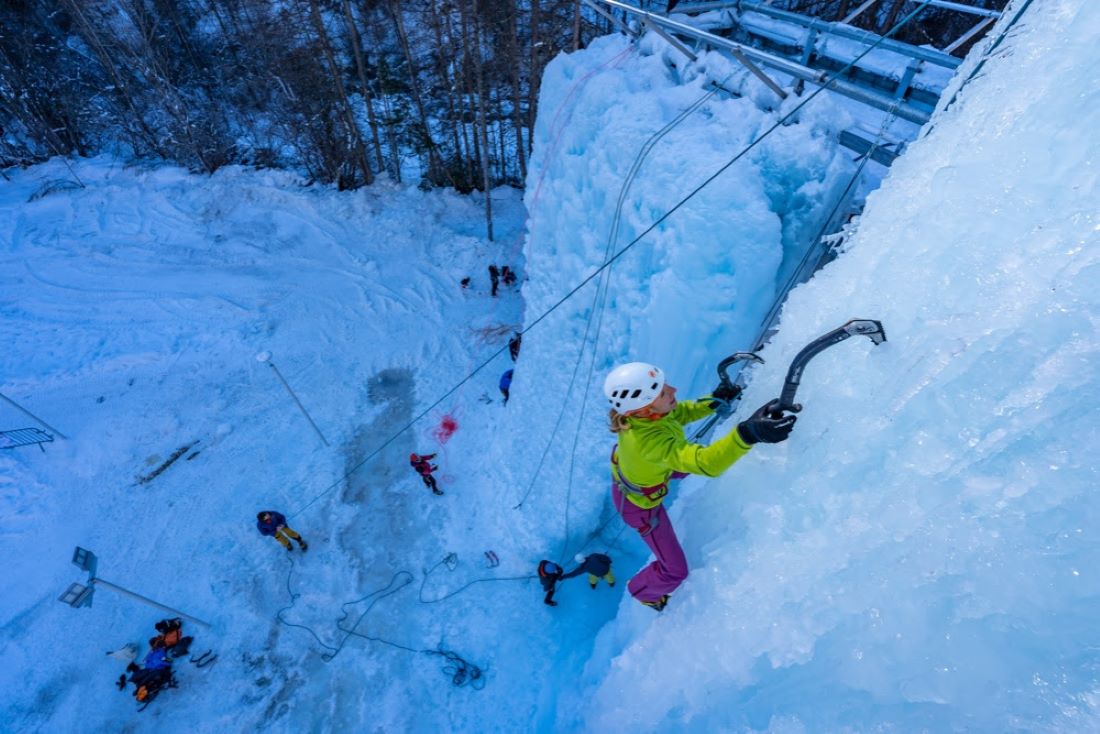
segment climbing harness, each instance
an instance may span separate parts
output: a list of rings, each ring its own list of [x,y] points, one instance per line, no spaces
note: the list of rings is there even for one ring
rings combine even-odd
[[[645,509],[650,509],[668,494],[669,484],[667,480],[659,484],[642,488],[628,481],[622,473],[617,457],[617,443],[611,454],[611,461],[615,480],[622,492],[655,504]]]

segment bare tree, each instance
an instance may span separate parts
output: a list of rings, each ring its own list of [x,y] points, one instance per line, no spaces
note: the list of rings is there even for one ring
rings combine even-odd
[[[366,64],[361,48],[361,42],[359,30],[355,23],[349,0],[342,0],[342,9],[353,54],[362,94],[368,115],[368,123],[371,130],[372,141],[379,170],[384,170],[385,166],[377,119],[374,108],[373,97],[368,80]]]
[[[317,0],[309,0],[310,15],[322,50],[329,67],[333,85],[337,93],[343,112],[346,128],[354,146],[356,162],[362,171],[365,184],[373,183],[373,176],[359,130],[356,118],[345,89],[340,68],[334,56],[329,38],[320,14]],[[344,188],[342,180],[340,188]]]
[[[385,0],[407,65],[410,93],[417,109],[422,142],[426,149],[429,160],[428,178],[436,182],[444,169],[437,147],[432,137],[428,116],[420,89],[419,73],[415,58],[410,47],[402,10],[397,0]]]

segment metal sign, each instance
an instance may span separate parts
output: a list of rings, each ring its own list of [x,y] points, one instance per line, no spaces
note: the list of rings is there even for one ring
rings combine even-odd
[[[79,546],[75,548],[72,559],[72,563],[88,573],[90,578],[94,578],[97,565],[97,556],[92,552]]]
[[[85,586],[82,584],[74,582],[69,587],[59,598],[60,601],[69,605],[74,608],[79,608],[85,606],[91,607],[94,590],[94,586]]]

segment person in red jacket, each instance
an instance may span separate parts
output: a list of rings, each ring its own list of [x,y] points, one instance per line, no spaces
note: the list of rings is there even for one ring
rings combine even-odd
[[[435,495],[441,495],[444,493],[438,487],[435,479],[431,473],[439,468],[431,464],[430,460],[435,458],[436,454],[425,455],[423,456],[414,453],[410,455],[410,464],[415,471],[420,475],[425,485],[432,490]]]

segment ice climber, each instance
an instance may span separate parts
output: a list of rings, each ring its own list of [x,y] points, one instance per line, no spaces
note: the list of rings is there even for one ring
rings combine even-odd
[[[287,526],[286,517],[280,513],[273,511],[260,511],[257,516],[257,527],[261,535],[274,537],[290,553],[293,549],[290,539],[296,540],[303,552],[308,550],[308,543],[295,531]]]
[[[662,503],[669,491],[669,481],[693,474],[715,477],[721,475],[756,443],[778,443],[788,438],[796,420],[794,415],[783,416],[772,413],[778,401],[772,401],[760,408],[726,435],[708,446],[690,443],[685,436],[684,425],[708,416],[713,410],[709,400],[676,402],[676,389],[668,384],[662,370],[650,364],[635,362],[616,367],[605,380],[604,391],[610,405],[610,430],[619,437],[611,456],[612,499],[624,521],[638,532],[655,556],[655,560],[636,574],[628,583],[629,592],[643,604],[660,612],[668,602],[669,596],[688,576],[688,566],[682,549]],[[711,397],[729,401],[738,395],[739,387],[718,388]]]
[[[430,463],[431,459],[435,458],[436,454],[422,455],[412,453],[410,456],[410,464],[415,471],[420,475],[425,485],[436,495],[441,495],[444,493],[438,487],[432,472],[439,468]]]
[[[499,389],[503,396],[503,404],[506,405],[510,396],[510,387],[512,383],[514,371],[513,369],[509,369],[502,374],[499,383]]]

